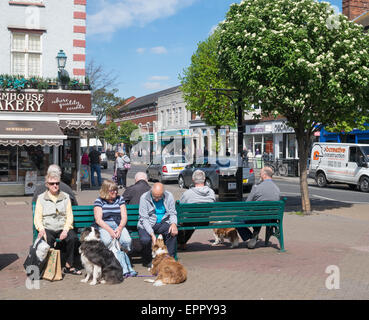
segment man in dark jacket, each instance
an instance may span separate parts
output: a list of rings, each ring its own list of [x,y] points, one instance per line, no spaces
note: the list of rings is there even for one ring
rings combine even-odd
[[[147,181],[147,177],[146,173],[142,172],[137,172],[135,176],[135,184],[128,187],[123,194],[123,198],[124,198],[126,204],[139,204],[141,195],[151,189]]]

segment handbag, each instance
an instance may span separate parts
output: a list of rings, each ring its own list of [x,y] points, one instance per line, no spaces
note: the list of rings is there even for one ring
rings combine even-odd
[[[23,264],[25,271],[26,269],[27,276],[29,276],[34,272],[28,267],[33,266],[40,268],[39,269],[39,274],[41,274],[45,265],[47,260],[46,258],[48,254],[50,247],[40,236],[39,238],[37,238],[32,246],[30,246],[29,254]]]
[[[50,248],[46,266],[43,273],[42,278],[51,281],[55,281],[62,280],[63,276],[62,277],[61,266],[60,250],[55,249],[51,249]]]

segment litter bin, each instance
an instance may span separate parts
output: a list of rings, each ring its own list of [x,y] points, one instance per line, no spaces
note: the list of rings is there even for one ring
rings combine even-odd
[[[240,201],[242,200],[238,199],[237,184],[237,180],[236,175],[220,175],[219,178],[218,194],[219,200],[220,202],[235,201]]]
[[[282,162],[286,164],[287,164],[287,170],[288,176],[292,176],[295,177],[299,176],[298,169],[298,159],[287,159]]]

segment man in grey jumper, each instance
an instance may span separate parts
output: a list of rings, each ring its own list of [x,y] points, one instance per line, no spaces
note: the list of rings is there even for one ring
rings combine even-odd
[[[205,181],[205,173],[200,170],[195,170],[192,176],[192,180],[195,186],[184,192],[180,200],[181,203],[204,203],[215,202],[215,192],[209,187],[204,185]],[[190,238],[195,230],[180,230],[178,234],[178,239],[179,249],[184,250],[187,242]],[[191,226],[191,223],[187,223],[186,226]],[[208,223],[204,223],[204,225],[208,225]],[[199,223],[194,224],[199,226]]]
[[[139,207],[139,220],[137,225],[140,241],[142,245],[143,264],[146,268],[151,266],[152,257],[151,250],[152,244],[156,242],[156,238],[155,234],[162,234],[170,256],[175,256],[175,247],[177,239],[178,230],[177,229],[177,213],[175,207],[175,202],[173,196],[169,191],[165,191],[162,183],[155,183],[150,191],[145,192],[140,198]]]
[[[280,201],[280,190],[276,184],[272,181],[273,169],[267,166],[262,168],[260,172],[261,183],[257,185],[254,185],[246,201]],[[252,233],[246,226],[241,228],[237,228],[238,232],[243,240],[246,241],[250,239],[247,245],[249,249],[255,248],[258,239],[258,235],[260,231],[261,227],[254,227]],[[267,232],[271,232],[271,227],[267,227]]]

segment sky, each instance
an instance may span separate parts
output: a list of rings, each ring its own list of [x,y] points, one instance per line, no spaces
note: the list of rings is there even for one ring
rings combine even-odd
[[[180,85],[179,75],[191,64],[191,56],[196,50],[199,42],[206,40],[218,23],[223,20],[231,4],[241,2],[237,0],[88,0],[87,5],[87,42],[86,47],[87,63],[92,60],[97,65],[101,65],[105,71],[117,77],[116,85],[113,87],[118,89],[117,95],[125,99],[132,96],[139,97],[175,86]],[[338,13],[342,11],[342,0],[325,0],[333,5]]]

